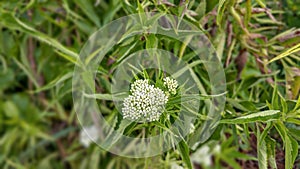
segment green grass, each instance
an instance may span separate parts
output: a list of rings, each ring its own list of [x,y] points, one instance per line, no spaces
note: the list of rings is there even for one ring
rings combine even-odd
[[[288,0],[247,0],[243,1],[231,0],[149,1],[93,0],[38,0],[22,1],[0,1],[0,168],[8,169],[13,168],[98,168],[137,169],[144,168],[163,169],[181,166],[185,168],[260,168],[264,169],[271,168],[300,168],[299,144],[300,140],[300,33],[299,16],[300,2]],[[74,108],[72,96],[72,77],[75,65],[82,66],[77,60],[81,49],[91,34],[117,18],[133,14],[139,14],[144,24],[151,26],[152,20],[143,20],[142,12],[159,12],[175,15],[190,22],[197,28],[202,30],[214,46],[224,69],[226,80],[226,101],[224,110],[221,114],[221,120],[210,138],[193,147],[189,145],[198,141],[193,133],[188,135],[173,149],[155,157],[143,158],[127,158],[115,155],[101,149],[95,143],[85,148],[79,141],[81,129]],[[105,93],[93,96],[101,103],[100,108],[105,118],[118,128],[121,124],[121,117],[111,100],[110,87],[112,76],[111,72],[115,71],[123,60],[133,53],[142,49],[159,48],[170,52],[187,62],[191,68],[194,80],[201,94],[196,96],[201,102],[198,112],[189,112],[199,118],[194,123],[196,133],[201,132],[200,127],[207,118],[208,100],[217,96],[211,94],[211,81],[203,63],[198,60],[191,49],[178,40],[160,35],[145,34],[125,39],[114,46],[106,55],[103,63],[98,68],[96,83],[96,90]],[[169,130],[169,124],[160,122],[148,125],[140,124],[126,126],[121,130],[127,135],[136,136],[146,128],[159,132]],[[173,111],[177,111],[177,98],[173,98],[168,106]],[[193,42],[193,38],[185,38],[186,42]],[[147,77],[155,74],[148,73]],[[177,114],[173,112],[175,119]]]

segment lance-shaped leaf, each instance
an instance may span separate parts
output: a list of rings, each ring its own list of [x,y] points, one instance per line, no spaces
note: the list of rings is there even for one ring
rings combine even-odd
[[[220,121],[220,123],[224,123],[235,124],[243,123],[260,122],[266,122],[276,120],[280,117],[279,110],[268,110],[266,111],[259,112],[255,113],[252,113],[247,115],[232,119],[224,119]]]

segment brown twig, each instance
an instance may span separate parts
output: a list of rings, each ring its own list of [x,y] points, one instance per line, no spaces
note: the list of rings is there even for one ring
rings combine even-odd
[[[258,66],[261,73],[263,74],[267,74],[271,73],[271,70],[269,69],[266,70],[262,60],[259,60],[261,59],[257,56],[259,55],[254,55],[256,59],[256,62]],[[269,77],[265,80],[270,84],[274,84],[274,82],[273,78]]]
[[[159,4],[157,5],[166,4],[164,5],[175,7],[176,5],[167,1],[168,0],[163,0],[156,2]]]
[[[35,78],[37,79],[39,86],[43,86],[44,84],[44,77],[40,74],[37,72],[37,68],[36,61],[34,57],[34,52],[35,48],[34,41],[32,37],[29,37],[28,40],[28,47],[27,54],[29,61],[31,69]],[[44,92],[40,92],[38,95],[39,100],[43,105],[43,100],[45,100],[45,94]],[[30,10],[28,10],[27,13],[29,17],[29,20],[32,20],[32,11]],[[33,88],[32,83],[29,79],[29,89],[32,90]]]
[[[230,46],[234,44],[232,44],[233,34],[233,27],[231,23],[229,21],[227,24],[227,35],[228,33],[227,40],[227,45],[226,45],[229,50],[230,50]],[[231,59],[231,54],[228,53],[225,64],[225,67],[228,67],[229,64]]]
[[[32,70],[36,70],[36,67],[33,55],[33,50],[34,46],[33,45],[33,41],[32,37],[29,37],[28,40],[28,46],[27,55],[29,60],[29,64],[30,64]],[[29,90],[32,90],[33,88],[33,84],[31,80],[29,78],[28,81]]]
[[[227,27],[227,31],[228,35],[227,38],[227,47],[231,47],[230,46],[232,42],[233,34],[233,27],[231,23],[229,22],[228,22]]]
[[[262,12],[266,13],[266,14],[272,21],[277,22],[276,18],[275,18],[271,12],[272,11],[268,8],[252,8],[252,13],[255,14],[260,13],[264,13]]]
[[[241,75],[241,73],[245,66],[248,59],[248,53],[246,49],[242,49],[242,51],[241,49],[238,56],[235,60],[235,62],[238,72],[237,80],[239,80]]]
[[[290,39],[295,38],[300,36],[300,29],[298,29],[296,30],[291,33],[284,36],[278,38],[279,41],[282,42],[283,42]]]
[[[61,158],[63,162],[64,168],[70,168],[69,163],[66,161],[65,160],[68,155],[64,145],[62,141],[62,138],[58,138],[55,142],[57,146],[60,158]],[[62,129],[66,127],[66,123],[62,122],[61,123],[57,122],[56,121],[53,125],[53,131],[51,132],[55,133]]]

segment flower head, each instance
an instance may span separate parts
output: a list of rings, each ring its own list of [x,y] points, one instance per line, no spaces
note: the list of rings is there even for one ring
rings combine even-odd
[[[150,121],[150,122],[159,120],[160,117],[163,111],[164,107],[168,100],[168,96],[160,89],[149,84],[149,82],[146,78],[146,80],[138,80],[134,82],[131,86],[130,93],[131,91],[131,95],[124,99],[122,111],[124,119],[125,118],[127,118],[133,120],[145,120]]]
[[[164,85],[172,95],[175,95],[176,94],[176,90],[178,86],[178,82],[174,79],[169,78],[171,77],[167,77],[163,79],[164,83]]]

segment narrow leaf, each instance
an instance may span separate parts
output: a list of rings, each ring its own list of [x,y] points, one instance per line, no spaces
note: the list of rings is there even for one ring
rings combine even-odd
[[[264,111],[250,114],[233,119],[224,119],[220,121],[220,123],[224,123],[235,124],[243,123],[260,122],[266,122],[274,120],[276,120],[280,117],[279,110],[266,110],[268,111]]]
[[[189,154],[189,148],[187,144],[184,140],[183,140],[179,142],[178,147],[180,154],[182,158],[182,159],[186,165],[188,169],[192,169],[192,165]]]

